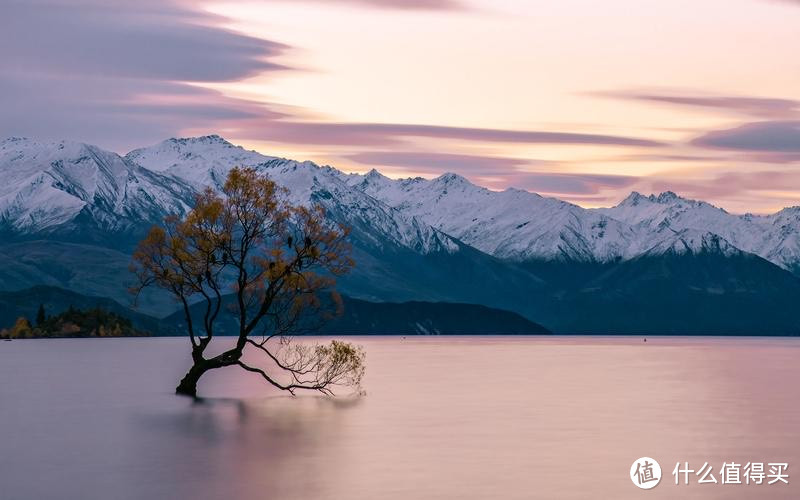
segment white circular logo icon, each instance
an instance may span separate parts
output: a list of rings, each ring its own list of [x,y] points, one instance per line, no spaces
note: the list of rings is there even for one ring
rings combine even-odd
[[[651,489],[659,484],[661,477],[661,467],[655,459],[648,457],[643,457],[636,460],[632,465],[630,471],[630,477],[634,485],[642,489]]]

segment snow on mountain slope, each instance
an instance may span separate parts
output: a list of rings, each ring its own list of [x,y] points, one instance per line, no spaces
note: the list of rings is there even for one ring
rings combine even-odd
[[[418,217],[436,228],[496,257],[521,261],[535,258],[609,261],[626,255],[634,234],[627,225],[611,218],[562,201],[515,189],[496,192],[475,185],[455,174],[445,174],[430,181],[420,178],[393,181],[374,170],[360,178],[352,177],[348,180],[351,185],[411,216]]]
[[[800,274],[800,207],[796,206],[784,209],[772,215],[762,217],[744,216],[745,220],[749,219],[766,228],[766,234],[762,241],[762,245],[758,254],[770,261]]]
[[[235,166],[250,167],[275,159],[230,143],[217,135],[187,138],[171,138],[153,146],[137,149],[127,154],[125,158],[149,170],[175,177],[199,190],[209,185],[218,189],[223,185],[229,170]]]
[[[333,219],[352,226],[360,241],[378,249],[390,243],[423,254],[440,251],[457,252],[461,241],[495,257],[516,261],[540,259],[604,262],[628,259],[661,249],[694,248],[710,242],[707,233],[721,237],[725,244],[760,256],[784,268],[800,273],[800,207],[788,208],[770,216],[734,215],[705,202],[685,199],[670,192],[647,196],[635,192],[614,208],[585,209],[566,202],[515,189],[496,192],[475,185],[455,174],[446,174],[432,180],[419,178],[392,180],[374,170],[365,175],[348,174],[331,167],[267,156],[233,145],[217,135],[167,140],[153,146],[137,149],[122,157],[94,146],[71,142],[43,143],[14,137],[0,142],[0,231],[31,235],[56,232],[80,235],[85,226],[112,233],[159,221],[164,214],[186,211],[195,192],[205,186],[220,188],[229,170],[235,166],[254,166],[288,188],[294,203],[323,203]]]
[[[630,195],[617,206],[610,208],[595,209],[596,211],[644,230],[644,234],[652,234],[664,228],[671,228],[675,230],[692,229],[713,232],[723,237],[737,247],[750,251],[761,244],[766,228],[754,221],[758,218],[733,215],[706,202],[686,199],[668,191],[657,195],[645,196],[635,192]]]
[[[267,156],[235,146],[216,135],[203,137],[167,140],[154,146],[135,150],[126,155],[127,159],[147,169],[171,176],[198,189],[208,185],[220,190],[229,171],[236,166],[246,166],[258,169],[289,190],[290,201],[295,204],[321,203],[334,219],[350,226],[369,244],[380,246],[388,241],[420,253],[428,253],[436,251],[454,252],[458,250],[458,244],[450,237],[412,217],[408,217],[379,201],[348,185],[346,181],[347,175],[330,167],[321,167],[312,162],[303,162]]]
[[[677,231],[692,230],[719,235],[732,245],[740,250],[758,255],[780,266],[791,270],[796,268],[800,262],[800,208],[789,208],[768,216],[744,215],[731,214],[706,202],[682,198],[671,192],[645,196],[635,192],[615,207],[598,209],[596,211],[629,224],[638,232],[645,241],[667,228]]]
[[[501,192],[492,191],[475,185],[455,174],[445,174],[432,180],[417,178],[393,180],[374,170],[365,175],[348,175],[345,182],[409,215],[417,217],[448,234],[496,257],[520,261],[535,259],[569,259],[583,261],[608,262],[619,258],[627,259],[659,251],[699,250],[702,246],[726,254],[733,248],[758,255],[786,269],[800,271],[800,207],[790,208],[769,216],[733,215],[706,202],[684,199],[671,192],[647,196],[634,192],[614,208],[586,209],[558,200],[511,188]],[[722,238],[717,246],[711,234]]]
[[[420,253],[428,253],[436,251],[454,252],[458,250],[458,245],[453,239],[416,218],[407,216],[383,203],[348,185],[333,168],[318,166],[312,162],[298,162],[290,160],[275,159],[258,166],[278,184],[289,188],[291,201],[295,204],[305,204],[311,201],[323,205],[334,218],[356,229],[360,229],[364,236],[368,237],[373,245],[381,245],[380,238],[386,238],[402,246]]]
[[[0,173],[4,177],[0,188],[0,225],[7,230],[25,233],[53,230],[80,217],[86,218],[92,224],[112,231],[123,230],[142,221],[153,222],[165,214],[185,210],[189,191],[184,185],[172,179],[144,169],[126,161],[118,155],[87,144],[71,142],[41,143],[23,138],[10,138],[0,142]]]

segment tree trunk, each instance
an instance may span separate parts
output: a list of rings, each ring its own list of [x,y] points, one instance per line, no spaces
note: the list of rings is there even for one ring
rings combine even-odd
[[[176,394],[185,395],[193,397],[196,397],[197,391],[197,384],[201,376],[207,371],[212,368],[206,361],[202,362],[196,362],[182,379],[176,389]]]

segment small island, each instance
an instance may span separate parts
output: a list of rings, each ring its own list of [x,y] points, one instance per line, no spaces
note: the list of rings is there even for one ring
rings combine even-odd
[[[48,317],[45,312],[44,307],[40,305],[34,326],[26,317],[19,317],[14,325],[0,330],[0,339],[6,340],[32,338],[73,338],[96,337],[141,337],[150,336],[150,333],[134,328],[131,320],[115,313],[99,308],[82,310],[71,307],[61,313]]]

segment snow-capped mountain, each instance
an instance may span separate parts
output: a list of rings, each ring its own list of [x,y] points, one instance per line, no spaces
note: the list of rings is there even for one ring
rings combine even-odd
[[[763,245],[757,253],[768,260],[794,272],[800,275],[800,207],[794,206],[782,210],[774,214],[764,217],[744,216],[745,220],[752,219],[764,226],[769,228],[767,237],[762,241]]]
[[[786,269],[795,270],[800,262],[800,207],[788,208],[769,216],[758,216],[750,214],[740,215],[731,214],[706,202],[682,198],[671,191],[647,196],[634,192],[615,207],[599,209],[595,211],[629,224],[640,235],[639,239],[646,244],[665,232],[679,233],[688,230],[718,235],[739,250],[758,255]]]
[[[293,203],[321,203],[334,220],[350,225],[361,244],[377,250],[392,245],[421,254],[437,252],[454,253],[464,244],[497,258],[515,262],[560,260],[604,263],[667,251],[729,251],[735,249],[756,254],[788,270],[800,271],[800,207],[788,208],[770,216],[734,215],[705,202],[685,199],[670,192],[647,196],[634,192],[614,208],[585,209],[567,202],[516,189],[495,192],[476,185],[453,173],[430,180],[419,178],[393,180],[374,170],[364,175],[343,173],[335,168],[269,156],[234,145],[216,135],[169,140],[130,152],[124,157],[87,144],[67,142],[43,143],[14,137],[0,142],[0,170],[5,181],[0,188],[0,227],[6,234],[29,235],[56,233],[84,234],[87,227],[115,234],[155,223],[168,213],[182,213],[190,206],[194,193],[207,185],[219,189],[230,169],[238,165],[258,168],[289,189]],[[708,244],[718,235],[720,245]]]
[[[206,186],[221,189],[229,171],[236,166],[254,167],[268,175],[272,179],[289,190],[290,200],[295,204],[319,203],[325,207],[330,217],[348,225],[370,244],[379,247],[388,241],[421,253],[440,251],[453,252],[458,250],[458,246],[452,238],[416,219],[405,215],[381,202],[350,186],[344,181],[342,172],[330,167],[322,167],[310,161],[301,162],[268,156],[236,146],[216,135],[202,137],[167,140],[153,146],[135,150],[126,155],[126,159],[149,170],[168,175],[198,190]]]
[[[614,208],[587,209],[559,200],[511,188],[501,192],[492,191],[475,185],[455,174],[449,173],[434,179],[413,178],[397,180],[390,179],[373,170],[367,174],[345,176],[349,184],[409,215],[420,218],[434,227],[496,257],[517,261],[561,259],[603,263],[666,251],[718,251],[726,254],[734,249],[758,255],[786,269],[797,270],[800,266],[800,207],[788,208],[770,216],[734,215],[705,202],[685,199],[671,192],[647,196],[634,192]]]
[[[221,188],[225,181],[228,172],[233,166],[250,167],[276,159],[232,144],[217,135],[211,135],[202,137],[184,138],[172,138],[152,146],[134,150],[125,155],[126,159],[151,171],[157,172],[175,177],[199,190],[207,186]]]
[[[219,189],[233,166],[249,166],[260,170],[288,189],[292,203],[322,203],[330,219],[350,226],[356,269],[339,280],[338,287],[350,296],[381,301],[429,300],[472,303],[513,310],[556,331],[608,333],[677,332],[799,332],[800,323],[791,312],[791,301],[800,291],[800,280],[780,267],[800,275],[800,206],[766,216],[730,214],[705,202],[684,199],[670,192],[647,196],[635,192],[614,208],[588,209],[514,188],[495,193],[452,173],[430,180],[420,178],[393,180],[373,170],[366,175],[345,173],[331,167],[267,156],[234,145],[217,136],[168,140],[121,156],[90,145],[68,142],[47,143],[15,138],[0,141],[0,258],[0,289],[12,290],[43,284],[127,300],[125,270],[132,249],[145,230],[168,214],[186,212],[198,190],[207,186]],[[154,294],[146,305],[153,312],[168,312],[169,304]]]
[[[421,253],[458,251],[458,245],[452,238],[411,217],[405,215],[344,183],[338,170],[308,162],[301,162],[265,156],[233,145],[217,135],[185,139],[170,139],[154,146],[135,150],[124,157],[88,144],[70,142],[42,143],[20,137],[0,141],[0,169],[5,181],[0,188],[0,228],[13,235],[33,237],[38,234],[63,233],[71,240],[82,241],[89,230],[108,233],[108,238],[122,244],[132,244],[136,236],[169,213],[184,213],[191,204],[195,193],[207,186],[220,189],[230,169],[236,166],[256,166],[289,190],[293,203],[317,202],[326,207],[331,217],[353,227],[355,233],[367,243],[377,247],[392,243]],[[131,238],[118,238],[121,231],[134,233]]]
[[[57,231],[68,226],[72,228],[76,221],[110,232],[125,231],[143,222],[154,222],[167,213],[183,213],[191,200],[191,192],[184,184],[129,162],[115,154],[87,144],[72,142],[42,143],[22,138],[12,138],[0,141],[0,172],[4,181],[0,185],[0,226],[4,231],[25,234]]]
[[[347,180],[351,185],[407,214],[418,218],[474,247],[499,258],[521,261],[536,259],[597,260],[605,262],[625,256],[635,235],[627,224],[563,201],[516,189],[495,192],[475,185],[459,175],[448,173],[430,181],[420,178],[393,181],[374,170],[363,176],[350,176]]]

